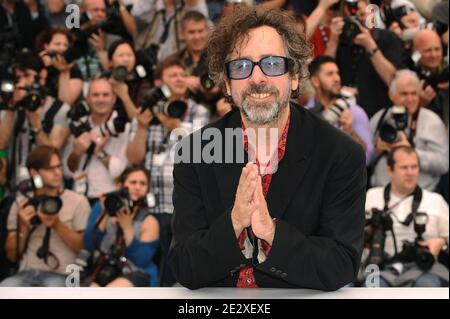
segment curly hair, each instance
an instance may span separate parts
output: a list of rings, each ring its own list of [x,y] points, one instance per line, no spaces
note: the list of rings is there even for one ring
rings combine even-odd
[[[311,45],[307,40],[304,33],[299,32],[300,28],[294,18],[279,10],[274,9],[270,10],[258,7],[254,7],[240,6],[239,10],[223,18],[209,37],[207,52],[209,74],[212,80],[225,92],[225,81],[227,81],[225,70],[225,62],[230,59],[230,55],[236,48],[240,46],[247,37],[250,30],[263,26],[268,26],[272,27],[279,33],[283,40],[287,57],[294,63],[290,63],[289,72],[291,76],[298,75],[300,81],[304,80],[308,78],[307,62],[310,57],[311,49]]]

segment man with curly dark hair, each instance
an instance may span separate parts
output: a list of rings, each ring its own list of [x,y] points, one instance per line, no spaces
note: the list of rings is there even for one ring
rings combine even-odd
[[[242,287],[308,288],[326,290],[335,290],[353,281],[358,270],[363,244],[364,210],[366,178],[364,152],[350,137],[337,130],[306,110],[292,105],[290,100],[298,91],[302,81],[307,75],[307,61],[310,55],[310,47],[304,35],[297,29],[294,20],[281,11],[242,7],[233,14],[222,19],[209,39],[208,54],[210,75],[236,107],[217,122],[197,131],[181,142],[175,152],[173,238],[168,260],[176,278],[181,284],[191,289],[209,286]]]

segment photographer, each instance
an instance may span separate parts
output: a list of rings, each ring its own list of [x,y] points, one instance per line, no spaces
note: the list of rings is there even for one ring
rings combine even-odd
[[[103,0],[84,0],[82,4],[83,14],[81,18],[81,27],[77,33],[77,37],[78,55],[77,64],[81,71],[84,79],[86,82],[98,76],[102,71],[109,68],[107,56],[107,51],[112,43],[117,40],[123,38],[131,41],[135,36],[135,23],[134,19],[129,13],[127,9],[121,2],[113,1],[114,3],[109,5]]]
[[[131,11],[136,18],[138,29],[138,35],[136,39],[136,48],[138,49],[150,47],[153,44],[159,47],[157,58],[159,62],[163,60],[173,53],[178,52],[182,49],[182,45],[180,36],[181,32],[181,20],[184,13],[190,10],[196,10],[200,12],[207,18],[208,12],[205,0],[187,0],[183,1],[177,0],[158,0],[154,1],[142,0],[136,0]]]
[[[354,102],[355,99],[353,95],[345,95],[345,88],[342,88],[340,74],[338,67],[334,59],[328,56],[318,56],[309,64],[310,81],[316,93],[309,101],[306,106],[311,111],[321,116],[331,124],[336,126],[353,138],[356,142],[362,146],[366,153],[366,161],[369,162],[373,152],[373,145],[371,139],[371,134],[369,124],[369,120],[363,109]]]
[[[448,124],[448,111],[449,77],[448,64],[446,71],[444,66],[443,51],[441,40],[438,34],[430,29],[418,31],[413,42],[413,52],[419,52],[420,58],[412,68],[417,72],[422,81],[423,89],[420,96],[420,102],[421,106],[432,110],[438,114],[444,122]]]
[[[366,112],[369,118],[374,114],[384,105],[391,105],[387,93],[387,88],[395,73],[402,63],[402,41],[391,31],[374,28],[369,29],[366,23],[371,13],[367,8],[369,0],[359,0],[355,2],[345,0],[342,9],[345,24],[341,27],[337,27],[336,33],[340,36],[330,37],[327,54],[335,57],[340,70],[343,85],[358,88],[358,103]],[[332,52],[331,48],[335,48],[335,52]]]
[[[142,64],[136,65],[138,64],[136,53],[131,43],[125,40],[118,40],[111,44],[107,54],[109,71],[103,73],[111,77],[110,81],[116,94],[120,98],[117,102],[116,109],[122,110],[126,111],[127,115],[130,120],[135,117],[137,110],[135,104],[141,104],[143,100],[146,91],[152,87],[151,77],[146,68]]]
[[[185,70],[178,59],[168,58],[159,64],[155,72],[155,85],[159,87],[165,85],[170,92],[170,96],[165,98],[169,100],[163,105],[177,105],[184,104],[186,109],[177,117],[172,117],[165,111],[154,108],[163,100],[157,101],[153,98],[143,105],[143,109],[132,122],[130,140],[127,151],[128,161],[132,164],[139,164],[144,163],[145,167],[151,172],[151,182],[153,191],[157,198],[157,205],[152,211],[162,216],[161,223],[161,233],[170,232],[170,221],[173,210],[172,198],[173,186],[173,161],[170,152],[176,141],[169,137],[175,129],[183,128],[188,133],[209,123],[209,111],[203,106],[196,103],[191,99],[187,98],[187,86],[185,82]],[[163,251],[168,252],[170,239],[161,242]]]
[[[181,36],[186,46],[186,48],[175,54],[181,61],[185,65],[187,74],[186,81],[191,97],[197,102],[209,107],[210,110],[213,111],[213,107],[218,98],[221,94],[219,87],[215,85],[209,77],[206,62],[206,51],[208,34],[209,30],[207,19],[203,14],[197,11],[187,11],[181,21]]]
[[[144,168],[135,166],[127,168],[118,179],[117,185],[119,190],[128,189],[123,195],[101,195],[99,203],[95,204],[89,219],[84,238],[85,246],[90,252],[94,252],[93,273],[85,280],[92,286],[123,287],[153,287],[158,286],[158,269],[153,259],[159,245],[159,225],[157,219],[149,213],[148,202],[142,205],[138,202],[150,192],[150,179],[149,172]],[[127,261],[124,265],[114,259],[122,256],[126,257]],[[118,263],[109,273],[105,269],[114,262]],[[133,208],[124,203],[130,202],[137,203]],[[114,251],[120,251],[120,256],[115,255]],[[113,202],[118,199],[118,206]]]
[[[46,91],[45,84],[47,73],[40,60],[29,51],[25,51],[18,54],[13,70],[16,81],[9,83],[14,91],[9,94],[2,93],[0,101],[2,106],[0,121],[0,149],[9,149],[10,169],[10,182],[14,183],[14,178],[20,166],[24,166],[26,158],[30,150],[36,145],[47,145],[55,147],[59,150],[63,147],[70,132],[66,115],[71,107],[48,95]]]
[[[91,81],[86,99],[89,109],[89,114],[73,121],[71,125],[72,134],[69,139],[68,145],[64,152],[63,160],[66,176],[74,179],[73,189],[87,196],[91,203],[95,202],[101,193],[109,192],[115,189],[114,180],[123,172],[127,165],[126,150],[128,139],[129,126],[126,118],[121,118],[113,108],[116,101],[116,96],[108,79],[100,77]]]
[[[86,198],[71,191],[63,189],[62,178],[62,164],[57,150],[49,146],[38,146],[30,152],[27,161],[27,166],[35,188],[30,198],[19,196],[16,201],[11,207],[7,222],[8,232],[6,243],[7,258],[12,261],[20,261],[20,272],[2,282],[0,286],[22,286],[27,287],[43,286],[47,287],[56,286],[65,287],[66,266],[74,263],[76,254],[83,248],[83,234],[87,221],[90,209]],[[42,181],[40,186],[38,180]]]
[[[449,155],[448,134],[444,124],[435,113],[427,109],[420,107],[421,82],[415,73],[409,70],[402,70],[397,72],[390,86],[389,95],[395,107],[382,109],[370,119],[370,124],[377,157],[372,164],[374,170],[371,180],[371,186],[384,186],[390,181],[386,171],[386,156],[395,146],[406,145],[412,146],[416,151],[420,160],[420,171],[419,186],[430,191],[434,191],[440,177],[448,171],[449,165],[448,159]]]
[[[383,6],[383,11],[385,19],[385,23],[387,28],[399,36],[403,41],[407,43],[411,42],[415,34],[419,29],[425,25],[425,20],[420,14],[417,10],[414,4],[407,0],[394,0],[388,5]]]
[[[36,41],[37,50],[47,70],[46,86],[49,90],[50,95],[72,106],[82,92],[82,75],[80,71],[73,61],[69,63],[65,59],[64,54],[74,40],[73,36],[68,29],[61,27],[45,29],[38,37]]]
[[[423,190],[418,185],[418,181],[420,169],[419,156],[411,146],[400,146],[393,149],[389,155],[387,171],[391,182],[385,187],[371,188],[367,193],[365,208],[368,215],[367,238],[371,247],[368,263],[375,263],[384,267],[379,284],[383,287],[393,286],[434,287],[448,286],[448,269],[435,261],[442,250],[448,251],[449,221],[449,207],[443,198],[438,194]],[[405,241],[414,244],[405,244],[401,246]]]

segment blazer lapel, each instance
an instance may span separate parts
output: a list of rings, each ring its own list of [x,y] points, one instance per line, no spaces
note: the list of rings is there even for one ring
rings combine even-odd
[[[222,200],[223,205],[225,209],[231,209],[234,203],[236,190],[237,188],[242,170],[248,161],[248,156],[243,150],[243,139],[241,130],[239,130],[241,136],[237,138],[233,141],[233,146],[231,149],[235,152],[233,156],[235,156],[237,151],[235,150],[241,151],[244,155],[244,163],[226,163],[225,160],[226,145],[225,136],[225,129],[228,128],[236,129],[242,127],[240,112],[236,109],[232,115],[231,115],[227,124],[221,129],[222,139],[222,163],[213,163],[213,168],[215,177]]]
[[[282,217],[285,213],[293,195],[297,190],[311,162],[311,155],[314,138],[314,129],[311,122],[306,119],[309,115],[305,110],[301,108],[291,107],[291,120],[288,135],[285,156],[279,164],[277,172],[273,175],[267,198],[268,210],[272,216],[278,218]]]

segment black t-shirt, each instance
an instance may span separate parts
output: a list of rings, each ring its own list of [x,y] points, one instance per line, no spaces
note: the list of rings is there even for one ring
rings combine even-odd
[[[378,110],[392,105],[388,95],[388,88],[379,76],[374,67],[369,56],[362,47],[354,45],[346,46],[341,44],[338,49],[336,58],[340,71],[343,85],[357,88],[359,92],[358,103],[366,112],[370,119]],[[372,35],[383,55],[399,70],[402,65],[402,41],[393,32],[379,29],[373,29]]]
[[[51,96],[56,98],[58,95],[58,87],[59,89],[58,81],[60,72],[55,68],[51,66],[47,68],[48,72],[46,83],[46,86],[49,91],[48,94]],[[83,79],[82,74],[79,68],[75,65],[74,66],[70,71],[70,78],[73,79],[78,79],[82,80]]]

